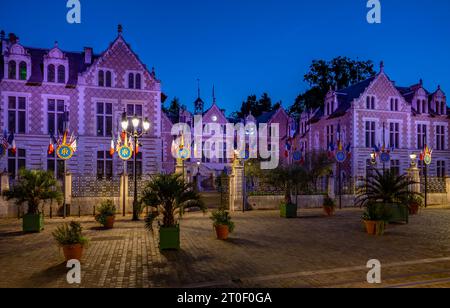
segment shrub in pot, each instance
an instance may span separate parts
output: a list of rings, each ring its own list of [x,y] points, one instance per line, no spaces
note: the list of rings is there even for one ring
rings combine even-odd
[[[383,235],[385,231],[386,226],[389,219],[389,214],[386,206],[382,203],[368,203],[362,218],[365,224],[366,230],[368,234],[373,235]]]
[[[58,182],[52,173],[40,170],[32,170],[21,169],[19,173],[18,182],[10,190],[5,192],[4,194],[8,200],[15,199],[17,206],[28,205],[28,210],[23,219],[23,232],[41,232],[44,228],[44,218],[42,213],[39,208],[44,201],[57,201],[60,205],[62,201],[62,193]]]
[[[327,216],[331,216],[333,215],[335,210],[336,204],[334,200],[328,196],[327,195],[324,199],[323,203],[323,207],[325,212]]]
[[[148,215],[145,220],[145,225],[148,230],[153,231],[153,226],[155,219],[162,215],[162,221],[158,221],[159,227],[160,244],[159,246],[160,250],[168,250],[173,249],[178,250],[180,247],[180,233],[179,220],[187,208],[198,208],[205,212],[206,208],[200,197],[191,184],[186,183],[180,174],[161,174],[153,176],[146,185],[142,195],[141,202],[143,205],[151,208]]]
[[[410,216],[411,215],[417,215],[418,213],[420,208],[423,207],[424,203],[423,198],[420,196],[416,195],[412,195],[407,199],[407,203]]]
[[[98,209],[98,214],[96,214],[95,218],[98,223],[99,223],[104,227],[108,229],[112,229],[114,225],[116,212],[116,208],[112,200],[107,200],[103,202],[102,202],[99,208]]]
[[[55,230],[52,234],[54,238],[60,247],[62,247],[63,251],[66,261],[73,260],[78,260],[80,261],[82,257],[83,249],[88,243],[88,239],[82,235],[82,228],[80,223],[74,221],[69,224],[67,223],[60,226]]]
[[[220,240],[225,240],[229,237],[229,233],[233,233],[235,226],[234,222],[232,222],[229,212],[224,209],[219,209],[212,212],[211,218],[213,222],[213,225],[215,229],[217,237]]]

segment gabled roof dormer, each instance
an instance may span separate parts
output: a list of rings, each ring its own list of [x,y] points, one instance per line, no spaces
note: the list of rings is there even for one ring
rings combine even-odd
[[[5,48],[4,57],[4,66],[5,78],[11,80],[19,80],[26,81],[30,78],[31,74],[31,57],[25,48],[19,43],[19,39],[14,34],[10,34],[9,42]]]
[[[54,46],[44,57],[43,62],[44,78],[44,82],[50,83],[61,84],[67,84],[69,76],[69,63],[68,59],[64,53],[60,50],[58,46],[58,42],[55,42]]]
[[[430,96],[430,103],[431,107],[436,115],[444,116],[447,115],[447,106],[445,93],[442,91],[440,86],[438,86],[437,90],[432,94]]]

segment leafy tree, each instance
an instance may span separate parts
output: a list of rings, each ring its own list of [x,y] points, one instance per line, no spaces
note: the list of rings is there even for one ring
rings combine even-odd
[[[320,60],[314,60],[311,65],[308,72],[304,76],[304,81],[308,83],[310,88],[298,96],[293,105],[289,110],[292,113],[300,113],[307,109],[314,109],[323,106],[325,96],[331,87],[337,86],[338,89],[345,88],[368,78],[375,74],[373,62],[369,60],[365,61],[353,60],[347,57],[336,57],[330,61]]]
[[[180,101],[176,96],[171,102],[168,109],[163,106],[163,110],[167,113],[176,115],[180,115],[179,114],[181,107]]]
[[[263,93],[260,99],[258,100],[256,95],[247,96],[247,100],[242,103],[240,110],[233,113],[232,116],[236,119],[241,119],[247,117],[250,113],[256,117],[262,116],[261,115],[266,112],[270,112],[277,109],[281,106],[281,102],[277,102],[276,104],[273,104],[271,99],[267,93]]]
[[[282,187],[284,191],[284,197],[286,204],[292,204],[292,196],[293,192],[297,190],[298,186],[304,183],[306,178],[306,174],[305,169],[299,166],[295,165],[289,166],[281,166],[276,169],[266,173],[265,181],[269,184],[275,187]]]
[[[308,179],[313,188],[314,191],[317,190],[317,185],[320,178],[328,175],[331,173],[333,164],[334,162],[329,158],[327,153],[323,151],[314,151],[306,155],[308,159],[305,167]]]
[[[147,184],[143,192],[141,200],[144,206],[148,206],[156,210],[151,212],[150,212],[145,221],[146,223],[146,228],[152,229],[153,221],[158,217],[160,212],[163,216],[163,227],[174,227],[177,223],[176,216],[182,216],[186,208],[190,208],[197,207],[205,211],[206,208],[199,194],[193,189],[192,185],[185,183],[180,174],[160,174],[153,177]]]
[[[19,173],[19,179],[16,185],[4,193],[8,200],[15,199],[18,205],[28,204],[28,214],[34,215],[39,214],[39,206],[45,201],[51,201],[55,200],[60,204],[62,201],[62,196],[63,196],[57,181],[52,173],[40,170],[32,170],[21,169]]]

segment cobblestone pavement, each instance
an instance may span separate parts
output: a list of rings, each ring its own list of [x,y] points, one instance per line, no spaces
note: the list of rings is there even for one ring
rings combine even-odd
[[[181,223],[182,237],[182,250],[159,253],[158,239],[144,229],[143,222],[131,222],[129,218],[120,218],[113,230],[100,230],[92,217],[73,218],[82,222],[86,236],[92,240],[84,255],[82,265],[82,287],[273,287],[450,287],[450,209],[426,209],[418,216],[412,217],[409,225],[394,225],[389,227],[384,237],[372,237],[363,232],[360,209],[350,209],[337,212],[335,217],[323,217],[321,210],[301,210],[299,219],[280,219],[275,211],[250,212],[232,214],[237,227],[230,240],[226,242],[216,240],[208,215],[200,213],[188,213]],[[64,221],[60,219],[46,219],[46,230],[39,234],[22,234],[20,221],[16,219],[0,219],[0,287],[74,287],[68,285],[65,278],[67,272],[62,255],[52,239],[51,232]],[[375,286],[366,284],[366,264],[369,259],[379,259],[382,264],[382,284]]]

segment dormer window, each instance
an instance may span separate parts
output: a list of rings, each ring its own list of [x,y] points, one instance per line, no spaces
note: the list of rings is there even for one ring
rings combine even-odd
[[[16,62],[14,61],[9,61],[8,66],[8,78],[13,80],[16,79]]]
[[[441,113],[442,115],[446,115],[447,114],[446,105],[446,104],[443,100],[441,103]]]
[[[373,96],[367,96],[366,101],[366,109],[373,110],[375,109],[375,97]]]
[[[55,82],[55,65],[51,64],[49,66],[48,64],[47,75],[47,82]]]
[[[27,65],[23,60],[21,63],[20,61],[19,68],[19,79],[22,80],[27,80]]]
[[[422,113],[425,114],[427,113],[427,102],[426,100],[422,100]]]
[[[62,83],[62,84],[66,83],[66,78],[65,67],[63,65],[59,65],[58,68],[58,83]]]
[[[47,55],[44,56],[44,69],[45,67],[44,76],[44,80],[50,83],[66,84],[68,79],[69,71],[69,62],[67,58],[64,54],[58,47],[55,41],[55,47],[49,51]]]

